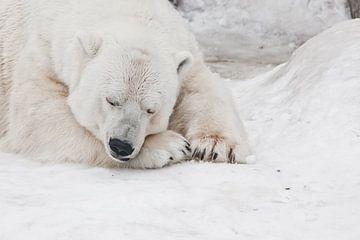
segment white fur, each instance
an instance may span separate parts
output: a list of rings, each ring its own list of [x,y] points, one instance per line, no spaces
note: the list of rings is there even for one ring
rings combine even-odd
[[[120,166],[138,168],[157,168],[190,158],[186,139],[190,140],[193,158],[219,162],[245,162],[246,157],[250,154],[245,133],[235,111],[230,97],[218,75],[212,73],[205,65],[193,35],[185,28],[182,20],[167,0],[104,0],[5,0],[0,3],[0,33],[2,37],[0,41],[0,95],[0,123],[1,143],[3,148],[45,162],[76,162],[107,166]],[[135,149],[128,162],[121,162],[110,155],[109,138],[120,138],[132,143]]]

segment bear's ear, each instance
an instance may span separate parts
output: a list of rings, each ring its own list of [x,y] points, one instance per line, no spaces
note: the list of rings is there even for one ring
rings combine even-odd
[[[101,37],[96,34],[92,33],[83,32],[80,32],[77,34],[77,38],[82,48],[86,55],[87,55],[90,57],[95,57],[99,50],[102,44],[102,40]]]
[[[193,56],[190,52],[182,51],[184,52],[180,52],[176,55],[177,71],[177,72],[179,76],[183,76],[190,69],[193,64]]]

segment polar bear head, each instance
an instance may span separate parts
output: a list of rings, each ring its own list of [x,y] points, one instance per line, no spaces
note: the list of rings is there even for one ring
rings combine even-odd
[[[83,126],[95,136],[102,141],[108,154],[113,159],[120,161],[126,161],[137,156],[147,136],[167,130],[169,120],[176,102],[184,73],[189,69],[192,63],[192,55],[187,52],[180,52],[173,54],[165,53],[161,50],[143,44],[137,45],[131,41],[125,42],[113,37],[106,37],[96,34],[81,33],[73,43],[71,59],[66,67],[69,89],[68,105],[79,124]]]

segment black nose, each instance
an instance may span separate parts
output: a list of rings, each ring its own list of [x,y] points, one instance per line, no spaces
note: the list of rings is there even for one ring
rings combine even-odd
[[[132,146],[132,145],[125,141],[119,140],[121,139],[111,138],[109,142],[110,149],[118,156],[121,157],[126,157],[132,154],[134,150],[134,149]]]

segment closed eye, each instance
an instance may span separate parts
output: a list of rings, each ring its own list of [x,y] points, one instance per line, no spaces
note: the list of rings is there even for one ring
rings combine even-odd
[[[155,114],[155,110],[149,109],[147,109],[147,113],[151,115]]]
[[[114,107],[116,107],[120,106],[119,102],[113,100],[107,97],[106,99],[107,103]]]

